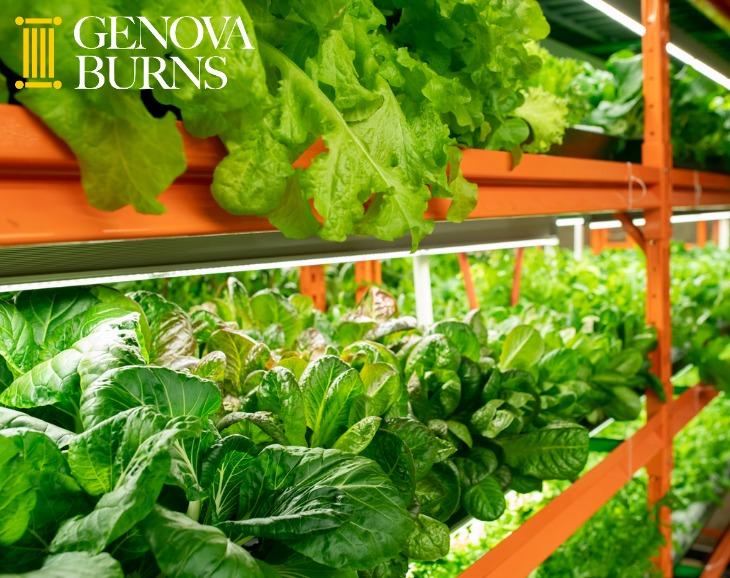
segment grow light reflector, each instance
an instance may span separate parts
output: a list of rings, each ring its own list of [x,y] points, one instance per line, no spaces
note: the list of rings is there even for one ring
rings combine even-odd
[[[698,72],[713,81],[727,89],[730,90],[730,79],[721,73],[684,50],[675,44],[671,42],[667,44],[667,52],[673,57],[685,64],[693,68]],[[639,36],[643,36],[647,29],[639,22],[602,0],[582,0],[587,4],[598,10],[610,18]]]
[[[515,248],[541,246],[558,246],[558,240],[552,236],[546,238],[496,242],[458,246],[438,247],[420,250],[413,254],[407,250],[387,252],[377,252],[354,255],[341,255],[307,258],[274,260],[267,262],[244,263],[232,265],[188,268],[158,272],[133,273],[64,279],[58,279],[8,284],[0,284],[0,292],[5,292],[38,289],[54,289],[75,286],[118,283],[163,278],[225,274],[266,269],[280,269],[313,265],[340,264],[361,261],[452,254],[463,252],[479,252]]]

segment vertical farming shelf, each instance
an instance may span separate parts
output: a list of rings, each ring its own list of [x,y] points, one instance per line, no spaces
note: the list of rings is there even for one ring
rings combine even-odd
[[[525,577],[624,485],[639,468],[646,467],[650,476],[649,502],[656,505],[669,490],[673,436],[716,395],[708,386],[697,386],[674,398],[671,382],[669,276],[670,217],[674,208],[730,206],[730,176],[673,169],[669,127],[668,0],[643,0],[644,51],[645,140],[642,165],[603,161],[527,155],[516,168],[509,153],[474,150],[465,150],[462,168],[465,177],[479,186],[478,203],[468,222],[454,227],[433,242],[463,252],[463,247],[509,237],[521,222],[527,231],[543,235],[549,215],[596,213],[618,213],[628,233],[646,252],[648,272],[647,321],[658,329],[659,347],[653,358],[653,369],[664,385],[667,403],[661,403],[653,393],[647,393],[648,420],[645,427],[610,453],[607,458],[462,575],[468,578],[516,578]],[[0,222],[0,265],[22,258],[28,273],[42,272],[44,251],[58,251],[85,243],[113,243],[114,251],[123,252],[153,239],[195,244],[210,241],[222,255],[246,235],[245,243],[265,253],[276,233],[265,218],[232,216],[218,207],[208,191],[214,168],[226,151],[217,139],[199,140],[183,133],[189,169],[160,198],[169,211],[163,215],[139,215],[128,208],[108,214],[89,207],[84,196],[78,165],[69,149],[27,111],[15,105],[1,105],[0,116],[0,200],[4,209]],[[325,272],[317,260],[333,254],[353,254],[369,261],[356,266],[359,283],[380,283],[381,273],[374,256],[382,253],[384,246],[366,238],[333,250],[322,242],[299,242],[296,258],[307,261],[301,276],[301,291],[313,297],[318,308],[326,308]],[[446,218],[448,200],[432,199],[427,216],[441,222]],[[672,576],[671,542],[667,543],[656,562],[665,576]],[[647,224],[638,230],[625,215],[630,211],[643,211]],[[666,537],[671,537],[671,514],[665,506],[660,511]],[[323,149],[319,144],[296,162],[301,167]],[[158,260],[147,272],[170,271]],[[726,559],[728,540],[724,540],[717,558]],[[280,253],[290,255],[296,244],[290,244]],[[462,270],[468,273],[468,259],[462,255]],[[476,295],[472,289],[469,302],[476,305]]]

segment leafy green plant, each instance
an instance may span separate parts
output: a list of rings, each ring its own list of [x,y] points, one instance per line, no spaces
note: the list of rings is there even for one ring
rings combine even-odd
[[[646,507],[647,483],[645,474],[639,474],[627,484],[569,539],[531,574],[532,578],[556,578],[566,576],[604,577],[627,576],[639,578],[656,574],[650,559],[664,542],[654,513]],[[693,503],[709,501],[716,502],[728,486],[728,427],[730,401],[723,395],[714,401],[675,438],[675,453],[670,501],[674,510],[679,511]],[[566,482],[547,482],[541,491],[523,495],[510,500],[511,505],[497,526],[484,527],[476,524],[455,534],[451,553],[436,562],[420,562],[412,564],[409,575],[413,578],[445,578],[458,575],[515,530],[567,487]],[[601,455],[592,454],[588,463],[590,467],[600,461]],[[681,516],[672,521],[678,524]]]
[[[290,238],[303,238],[314,234],[337,242],[355,234],[391,240],[410,233],[414,248],[434,227],[424,216],[430,198],[451,198],[447,219],[457,222],[464,220],[475,206],[477,189],[460,175],[461,145],[511,151],[518,159],[523,150],[543,150],[562,136],[564,110],[524,86],[541,65],[540,58],[526,49],[527,43],[546,37],[550,29],[536,0],[512,0],[458,4],[445,0],[429,3],[386,0],[279,1],[229,0],[212,6],[198,2],[136,2],[134,10],[160,28],[182,17],[176,33],[184,50],[156,42],[134,24],[125,29],[125,42],[135,47],[135,57],[163,65],[175,59],[193,70],[204,60],[221,57],[212,42],[196,42],[196,27],[185,20],[203,5],[215,28],[240,19],[254,50],[235,49],[226,61],[227,84],[218,90],[164,89],[174,83],[172,66],[166,66],[156,79],[117,65],[119,91],[108,83],[97,90],[72,90],[80,84],[77,53],[104,61],[108,54],[95,35],[104,33],[102,21],[87,21],[77,32],[85,48],[74,42],[74,21],[92,14],[127,14],[118,3],[101,0],[73,0],[65,6],[56,36],[55,75],[64,85],[54,92],[20,91],[13,96],[40,118],[71,147],[78,159],[88,200],[94,207],[112,211],[128,204],[144,214],[165,212],[158,196],[186,169],[186,159],[173,110],[193,137],[220,137],[228,153],[216,168],[211,191],[217,202],[230,213],[263,216]],[[14,8],[0,7],[0,32],[7,41],[0,50],[0,59],[14,74],[22,74],[22,35],[18,33]],[[316,155],[308,167],[293,169],[293,163],[320,138],[327,150]],[[32,0],[27,7],[31,13],[51,13],[50,0]],[[141,98],[142,88],[154,105],[151,113]]]
[[[568,100],[571,125],[583,124],[600,127],[608,134],[628,139],[643,139],[644,111],[642,56],[627,50],[617,52],[607,59],[605,72],[575,60],[555,57],[542,50],[538,52],[544,63],[540,72],[529,81],[550,94]],[[682,167],[723,171],[730,159],[728,147],[730,140],[730,93],[689,66],[673,68],[670,79],[671,89],[671,133],[675,164]]]
[[[85,553],[108,566],[108,574],[160,572],[187,575],[204,572],[213,559],[223,575],[243,569],[252,576],[277,576],[296,571],[307,575],[404,576],[409,559],[437,560],[449,552],[449,524],[468,514],[490,521],[504,515],[506,490],[531,491],[548,479],[574,478],[582,470],[587,454],[587,430],[579,423],[616,396],[608,385],[589,408],[559,386],[573,380],[579,348],[586,348],[592,373],[609,371],[634,376],[644,366],[617,341],[604,336],[615,359],[610,366],[577,335],[557,337],[515,321],[497,325],[499,338],[490,337],[480,311],[471,312],[463,321],[447,320],[422,329],[412,317],[399,317],[396,300],[387,292],[372,288],[354,310],[329,319],[300,294],[285,296],[265,287],[252,295],[233,277],[189,311],[144,288],[127,294],[105,288],[20,293],[0,302],[1,354],[0,431],[3,479],[14,479],[13,495],[25,496],[0,509],[3,566],[19,573],[57,562],[57,554]],[[189,542],[202,544],[199,557],[184,556]],[[651,334],[642,353],[651,348]]]
[[[236,433],[222,436],[210,420],[221,410],[222,393],[213,381],[198,376],[200,364],[184,371],[146,365],[153,354],[158,362],[174,366],[197,352],[190,321],[183,311],[153,293],[133,293],[135,300],[106,289],[77,289],[54,292],[21,293],[11,302],[2,302],[3,338],[2,359],[13,380],[4,385],[0,410],[0,465],[3,480],[11,480],[14,499],[0,507],[0,558],[4,569],[19,572],[36,569],[43,561],[49,576],[56,566],[87,557],[101,577],[158,570],[175,575],[193,575],[218,568],[222,575],[277,576],[292,565],[310,576],[332,566],[345,575],[382,563],[403,549],[414,525],[397,490],[376,462],[341,451],[262,445]],[[266,489],[266,502],[247,492]],[[271,477],[273,463],[286,475]],[[191,544],[196,544],[196,557],[186,556]]]

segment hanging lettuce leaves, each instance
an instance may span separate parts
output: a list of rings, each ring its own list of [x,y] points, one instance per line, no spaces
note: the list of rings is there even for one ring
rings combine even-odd
[[[75,21],[86,15],[120,16],[127,14],[115,0],[70,0],[60,13],[50,0],[30,0],[29,13],[62,15],[56,38],[56,76],[64,85],[57,91],[22,90],[16,97],[68,143],[78,159],[87,196],[93,207],[112,211],[129,204],[142,213],[162,213],[165,207],[156,199],[185,169],[186,161],[181,137],[172,112],[156,117],[147,109],[169,104],[192,136],[220,138],[227,153],[215,170],[212,195],[223,208],[235,214],[264,216],[288,237],[303,238],[316,234],[327,240],[343,241],[353,234],[391,240],[410,234],[414,250],[435,225],[426,213],[432,198],[450,199],[446,219],[461,223],[476,206],[477,188],[460,174],[461,146],[510,150],[518,160],[523,150],[542,150],[561,137],[556,127],[564,111],[542,99],[545,116],[539,116],[523,93],[528,79],[540,69],[541,57],[528,50],[529,43],[544,38],[550,30],[536,0],[472,1],[439,0],[425,5],[417,0],[334,0],[327,2],[204,0],[191,12],[187,2],[136,0],[135,12],[159,27],[163,16],[176,23],[176,41],[164,46],[134,22],[122,27],[125,47],[135,45],[136,69],[130,58],[117,55],[115,89],[110,74],[108,41],[98,48],[80,48],[73,38]],[[210,16],[215,35],[227,39],[237,18],[246,30],[247,40],[235,33],[222,68],[227,80],[211,77],[202,63],[221,58],[221,49],[207,37],[197,43],[198,30],[190,13]],[[0,34],[9,40],[0,47],[0,59],[17,74],[22,73],[22,39],[13,8],[0,8]],[[81,79],[93,87],[100,79],[92,71],[80,79],[78,52],[105,64],[105,84],[96,90],[75,90]],[[106,27],[93,20],[80,28],[83,43],[96,47]],[[326,149],[295,169],[294,164],[319,138]],[[140,59],[148,59],[153,70],[165,64],[163,72],[148,79]]]
[[[567,118],[568,109],[566,104],[550,93],[537,87],[530,87],[525,94],[525,102],[514,112],[517,116],[525,120],[530,126],[532,139],[523,149],[528,153],[544,153],[549,151],[552,145],[562,143],[563,134],[568,126]]]

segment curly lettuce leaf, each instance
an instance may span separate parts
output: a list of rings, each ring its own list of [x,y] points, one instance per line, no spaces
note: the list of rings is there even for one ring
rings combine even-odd
[[[568,126],[568,109],[565,101],[538,87],[530,87],[525,94],[525,102],[514,112],[517,116],[523,119],[531,126],[532,141],[524,147],[525,152],[534,153],[541,153],[548,152],[553,144],[562,142],[563,136]]]

